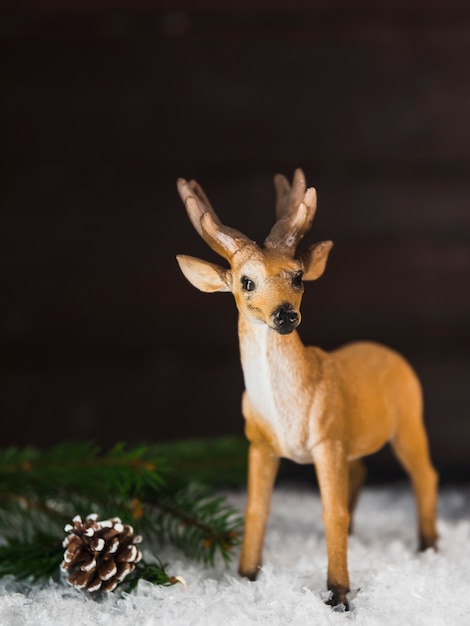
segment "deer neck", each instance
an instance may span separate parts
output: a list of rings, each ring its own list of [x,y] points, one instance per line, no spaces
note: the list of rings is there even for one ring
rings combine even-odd
[[[296,331],[288,335],[280,335],[265,325],[261,324],[253,324],[241,319],[239,325],[241,358],[247,397],[251,409],[245,418],[254,421],[265,433],[270,432],[269,440],[276,454],[300,463],[309,463],[312,459],[311,452],[318,438],[318,429],[316,425],[316,417],[322,412],[324,404],[324,387],[322,380],[321,371],[309,357]]]
[[[288,335],[281,335],[264,324],[250,322],[240,315],[239,322],[239,332],[242,366],[244,367],[247,362],[254,358],[265,360],[270,368],[277,367],[278,362],[282,362],[284,367],[292,366],[298,370],[305,358],[305,348],[296,330]]]
[[[284,400],[294,393],[303,383],[308,371],[305,349],[296,330],[288,335],[281,335],[264,324],[253,323],[240,316],[239,325],[240,351],[246,389],[251,399],[255,401],[260,394],[267,396],[262,402],[265,406],[269,398],[278,403],[280,393]]]

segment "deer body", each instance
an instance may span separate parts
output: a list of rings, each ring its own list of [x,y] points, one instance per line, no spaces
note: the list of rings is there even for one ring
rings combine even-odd
[[[364,342],[351,344],[328,354],[317,347],[304,347],[295,331],[288,337],[279,337],[271,328],[255,326],[241,333],[241,358],[246,391],[243,401],[244,412],[263,434],[277,456],[302,464],[315,462],[315,447],[323,439],[330,423],[334,429],[341,428],[347,459],[352,460],[374,453],[392,438],[398,420],[405,419],[410,403],[418,407],[422,399],[419,382],[407,362],[396,353],[381,345]],[[364,427],[373,421],[374,429]]]
[[[347,563],[347,538],[353,511],[366,473],[360,458],[378,450],[388,441],[411,478],[416,496],[420,548],[436,547],[436,518],[437,475],[430,461],[427,440],[422,418],[422,399],[420,383],[409,364],[396,352],[378,344],[363,342],[353,343],[328,353],[316,347],[304,347],[296,330],[301,320],[300,309],[304,280],[316,280],[323,273],[332,242],[322,242],[312,246],[296,257],[296,247],[311,225],[316,208],[316,190],[306,188],[303,172],[297,169],[292,186],[280,175],[275,177],[278,219],[261,248],[240,232],[222,225],[197,182],[178,180],[178,188],[194,227],[210,246],[230,263],[229,269],[188,256],[177,256],[181,269],[191,283],[203,291],[232,291],[239,313],[240,352],[245,384],[242,405],[246,435],[250,443],[247,505],[245,515],[245,532],[239,564],[240,574],[255,580],[262,562],[262,550],[274,482],[281,456],[299,463],[314,463],[321,493],[328,558],[327,586],[331,593],[330,604],[348,606],[349,577]]]

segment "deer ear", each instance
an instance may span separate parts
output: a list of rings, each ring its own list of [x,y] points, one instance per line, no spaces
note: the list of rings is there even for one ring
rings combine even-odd
[[[231,271],[215,264],[193,257],[185,255],[179,255],[176,257],[180,268],[184,275],[191,284],[203,292],[224,292],[231,291],[230,285],[231,283]]]
[[[324,241],[312,245],[298,258],[303,265],[304,269],[303,280],[314,280],[320,277],[323,273],[325,269],[328,255],[333,245],[333,241]]]

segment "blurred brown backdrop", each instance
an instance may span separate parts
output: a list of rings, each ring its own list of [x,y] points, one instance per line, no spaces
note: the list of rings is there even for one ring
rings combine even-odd
[[[470,175],[470,7],[464,0],[367,2],[324,1],[153,2],[149,0],[57,0],[29,2],[3,1],[1,27],[2,110],[1,315],[0,445],[49,444],[71,438],[92,438],[106,445],[120,440],[135,441],[243,432],[239,398],[243,385],[239,363],[235,308],[230,295],[199,294],[179,273],[174,257],[179,252],[215,259],[190,225],[174,186],[177,176],[199,179],[224,221],[261,240],[271,227],[274,203],[272,174],[303,167],[310,185],[318,187],[319,209],[308,242],[330,237],[336,243],[324,278],[306,289],[301,330],[302,339],[329,349],[347,340],[365,338],[385,342],[404,352],[420,373],[426,393],[428,427],[435,461],[445,479],[470,478]],[[380,475],[393,475],[396,467],[385,453],[374,462]]]

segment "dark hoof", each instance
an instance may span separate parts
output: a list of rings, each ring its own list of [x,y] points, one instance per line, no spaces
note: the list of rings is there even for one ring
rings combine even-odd
[[[331,607],[332,610],[336,612],[348,612],[350,609],[349,602],[346,600],[343,601],[338,603],[332,599],[328,600],[325,604]]]
[[[346,596],[348,590],[338,587],[330,590],[330,598],[325,603],[332,608],[335,612],[345,612],[350,610],[350,606]]]
[[[257,578],[260,568],[258,568],[254,571],[245,571],[239,570],[238,572],[240,576],[246,578],[251,581],[254,582]]]
[[[419,545],[419,549],[418,547],[419,552],[422,552],[430,548],[431,548],[436,551],[438,551],[437,542],[437,537],[427,537],[423,535],[420,536]]]

